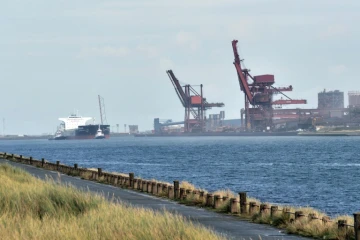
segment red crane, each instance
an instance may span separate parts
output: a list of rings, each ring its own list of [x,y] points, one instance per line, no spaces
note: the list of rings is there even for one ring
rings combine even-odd
[[[225,103],[211,103],[207,102],[206,98],[203,97],[203,84],[200,85],[200,94],[190,85],[181,86],[180,82],[175,76],[172,70],[166,71],[182,104],[185,109],[184,126],[184,132],[202,132],[205,130],[205,126],[206,116],[205,111],[214,107],[223,107]]]
[[[241,63],[243,60],[240,59],[237,48],[238,40],[233,40],[232,45],[234,56],[234,63],[238,77],[241,91],[243,91],[245,95],[245,130],[258,131],[269,130],[274,127],[273,124],[273,105],[298,104],[306,104],[306,100],[293,100],[283,93],[286,91],[292,91],[293,89],[291,85],[283,88],[277,88],[272,85],[275,83],[274,75],[266,75],[252,76],[249,69],[242,68]],[[273,95],[277,94],[281,94],[287,98],[273,101]]]

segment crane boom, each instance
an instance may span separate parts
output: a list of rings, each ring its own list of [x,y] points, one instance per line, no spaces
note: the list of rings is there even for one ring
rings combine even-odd
[[[306,100],[302,100],[286,99],[284,100],[282,99],[278,100],[276,100],[272,102],[273,105],[277,105],[292,104],[306,104],[307,102]]]
[[[167,70],[169,71],[166,71],[171,81],[178,96],[184,108],[186,106],[186,102],[188,101],[185,93],[178,80],[175,76],[172,70]]]
[[[253,97],[250,90],[248,83],[243,73],[243,71],[241,68],[241,61],[238,53],[237,46],[237,40],[233,40],[232,43],[233,50],[234,54],[234,64],[237,71],[240,86],[244,91],[250,103],[253,104]]]

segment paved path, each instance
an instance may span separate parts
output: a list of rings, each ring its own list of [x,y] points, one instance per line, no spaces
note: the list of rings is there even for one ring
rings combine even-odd
[[[246,240],[250,239],[255,240],[259,239],[266,240],[273,240],[277,239],[284,240],[300,240],[305,238],[285,234],[279,230],[268,225],[264,225],[247,222],[233,216],[217,213],[194,207],[185,206],[169,200],[159,198],[146,194],[140,192],[123,189],[109,185],[101,184],[91,181],[83,180],[77,177],[72,177],[67,175],[61,174],[61,181],[64,183],[70,183],[75,187],[80,189],[103,194],[106,198],[110,199],[119,200],[137,207],[143,207],[161,211],[165,209],[170,212],[180,214],[193,221],[199,223],[216,231],[231,239],[242,239]],[[57,180],[59,173],[23,164],[7,161],[9,160],[0,159],[0,163],[7,163],[14,166],[22,168],[31,174],[41,179],[45,179],[47,175]]]

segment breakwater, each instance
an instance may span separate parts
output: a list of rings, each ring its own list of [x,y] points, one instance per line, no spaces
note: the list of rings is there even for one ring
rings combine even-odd
[[[186,204],[204,207],[220,212],[231,214],[243,218],[251,219],[256,222],[267,223],[286,229],[290,232],[297,233],[308,236],[320,237],[328,239],[347,239],[351,238],[360,239],[360,213],[354,213],[354,218],[351,219],[347,216],[332,219],[322,213],[310,208],[296,208],[288,206],[282,206],[259,202],[258,200],[249,198],[246,192],[240,192],[236,195],[228,191],[216,191],[211,193],[204,190],[196,189],[191,185],[174,180],[173,183],[163,183],[152,180],[147,180],[135,177],[135,173],[112,173],[104,172],[101,167],[95,170],[79,167],[78,163],[70,167],[59,162],[53,163],[44,159],[38,160],[31,157],[6,153],[0,153],[1,158],[21,163],[28,164],[50,170],[58,171],[69,175],[78,176],[82,178],[116,186],[144,192],[160,197],[165,197]],[[310,230],[309,226],[314,226],[314,229]],[[319,231],[319,224],[321,224],[321,228]]]

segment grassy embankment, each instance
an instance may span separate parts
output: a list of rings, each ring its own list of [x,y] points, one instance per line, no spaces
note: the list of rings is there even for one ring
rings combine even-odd
[[[252,213],[248,213],[251,207],[247,206],[247,210],[248,214],[235,214],[242,218],[252,221],[256,223],[267,224],[286,230],[286,232],[319,239],[335,239],[339,240],[354,239],[354,228],[349,226],[347,230],[338,231],[338,220],[345,220],[347,225],[352,226],[354,225],[354,220],[352,216],[338,216],[332,219],[322,212],[313,208],[305,207],[281,206],[277,205],[279,210],[272,217],[270,213],[265,214],[261,214],[258,207],[262,204],[266,204],[271,207],[277,204],[263,203],[256,198],[247,197],[247,203],[254,202],[257,206]],[[210,209],[219,212],[228,213],[230,208],[230,199],[235,198],[239,201],[239,195],[229,190],[219,190],[212,193],[214,196],[219,194],[221,198],[224,196],[226,200],[221,202],[220,206],[216,209],[210,208],[206,206],[206,202],[204,199],[200,203],[197,198],[194,200],[194,195],[186,196],[186,199],[182,200],[181,202],[188,205],[196,205]],[[187,182],[182,182],[179,186],[187,189],[196,190],[195,186]],[[295,221],[294,212],[301,211],[304,217],[302,219]],[[238,205],[238,212],[240,212],[240,208]]]
[[[120,204],[110,203],[101,196],[88,193],[81,192],[69,186],[60,186],[52,180],[44,182],[29,175],[21,170],[5,165],[0,165],[0,231],[2,239],[122,239],[224,239],[204,227],[197,226],[183,219],[182,217],[165,212],[161,213]]]

